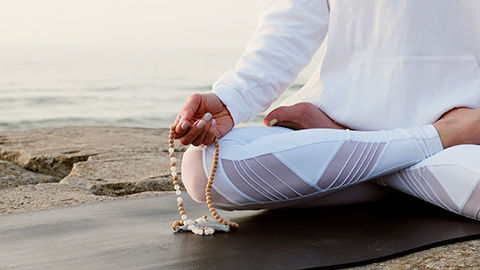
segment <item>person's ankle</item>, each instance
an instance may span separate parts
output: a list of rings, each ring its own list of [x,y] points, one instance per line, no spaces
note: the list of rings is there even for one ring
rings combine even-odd
[[[445,122],[449,120],[447,120],[441,119],[434,123],[433,125],[436,129],[438,133],[444,149],[453,146],[454,142],[453,141],[455,137],[453,134],[453,137],[448,127],[448,123]]]
[[[445,149],[456,145],[465,144],[480,144],[480,110],[475,110],[467,108],[456,108],[443,115],[438,121],[433,124],[439,134],[442,144]]]

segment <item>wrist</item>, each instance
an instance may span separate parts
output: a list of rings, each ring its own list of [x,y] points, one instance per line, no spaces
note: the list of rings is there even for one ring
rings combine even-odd
[[[228,111],[233,122],[233,126],[241,122],[250,121],[252,117],[251,118],[249,107],[241,93],[231,87],[227,85],[220,85],[210,92],[213,93],[222,103]]]

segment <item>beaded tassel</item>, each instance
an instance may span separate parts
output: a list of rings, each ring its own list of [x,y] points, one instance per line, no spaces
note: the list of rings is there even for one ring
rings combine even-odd
[[[174,189],[177,196],[178,209],[180,213],[181,219],[180,221],[175,221],[172,226],[175,231],[181,231],[188,230],[198,235],[209,235],[214,233],[215,229],[228,232],[228,228],[237,228],[240,226],[236,223],[225,220],[217,213],[212,201],[211,192],[219,158],[219,145],[217,137],[214,141],[215,151],[212,167],[205,191],[206,201],[208,207],[213,217],[224,226],[229,226],[226,228],[212,223],[208,221],[207,216],[204,216],[194,221],[189,219],[188,218],[185,211],[181,194],[180,186],[178,180],[178,175],[176,165],[176,159],[174,153],[174,137],[176,124],[170,128],[169,137],[169,154],[171,163],[170,163]]]

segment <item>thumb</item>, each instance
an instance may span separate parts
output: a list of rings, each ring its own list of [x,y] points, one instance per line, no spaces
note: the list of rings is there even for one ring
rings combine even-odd
[[[201,104],[202,98],[200,94],[192,94],[188,99],[186,103],[179,114],[176,119],[176,122],[180,122],[180,120],[191,122],[195,113],[197,112]]]
[[[263,123],[267,126],[274,126],[276,123],[283,122],[285,113],[287,113],[289,107],[282,106],[277,108],[272,111],[263,119]]]

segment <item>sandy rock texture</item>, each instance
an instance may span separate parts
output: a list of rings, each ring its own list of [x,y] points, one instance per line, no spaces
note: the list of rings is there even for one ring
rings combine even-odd
[[[151,196],[170,191],[169,162],[167,138],[169,129],[122,128],[118,127],[64,127],[12,132],[0,132],[0,214],[5,214],[85,203],[144,196]],[[439,247],[378,263],[347,269],[354,270],[365,269],[370,270],[377,269],[396,270],[405,269],[432,270],[455,269],[480,269],[480,240],[473,240]],[[180,161],[186,146],[176,145],[177,160]]]
[[[58,182],[58,179],[55,177],[31,172],[20,167],[13,163],[2,160],[0,160],[0,190],[8,188],[16,187],[26,185],[33,185],[41,183],[45,183]]]
[[[475,270],[480,269],[480,240],[473,240],[434,248],[393,259],[360,267],[348,268],[348,270],[374,270],[378,269],[387,270],[403,270],[407,269],[418,270],[451,270],[470,269]]]
[[[152,196],[163,193],[165,192],[157,191],[144,192],[120,197],[102,196],[98,196],[90,192],[83,189],[66,184],[56,183],[41,183],[36,185],[27,185],[8,189],[0,190],[0,215],[3,214],[15,213],[57,207],[61,207],[78,204],[130,198]]]
[[[20,182],[27,184],[54,182],[65,184],[83,189],[96,195],[115,196],[122,196],[150,191],[164,191],[171,190],[169,171],[170,158],[167,154],[167,144],[168,130],[162,129],[127,128],[113,127],[65,127],[63,128],[50,128],[26,131],[0,133],[0,157],[3,161],[0,166],[9,167],[5,170],[18,170],[15,174],[10,173],[4,177],[0,172],[0,179],[12,178],[8,181],[0,181],[0,188],[18,186]],[[178,160],[181,160],[185,147],[179,144],[176,148]]]

